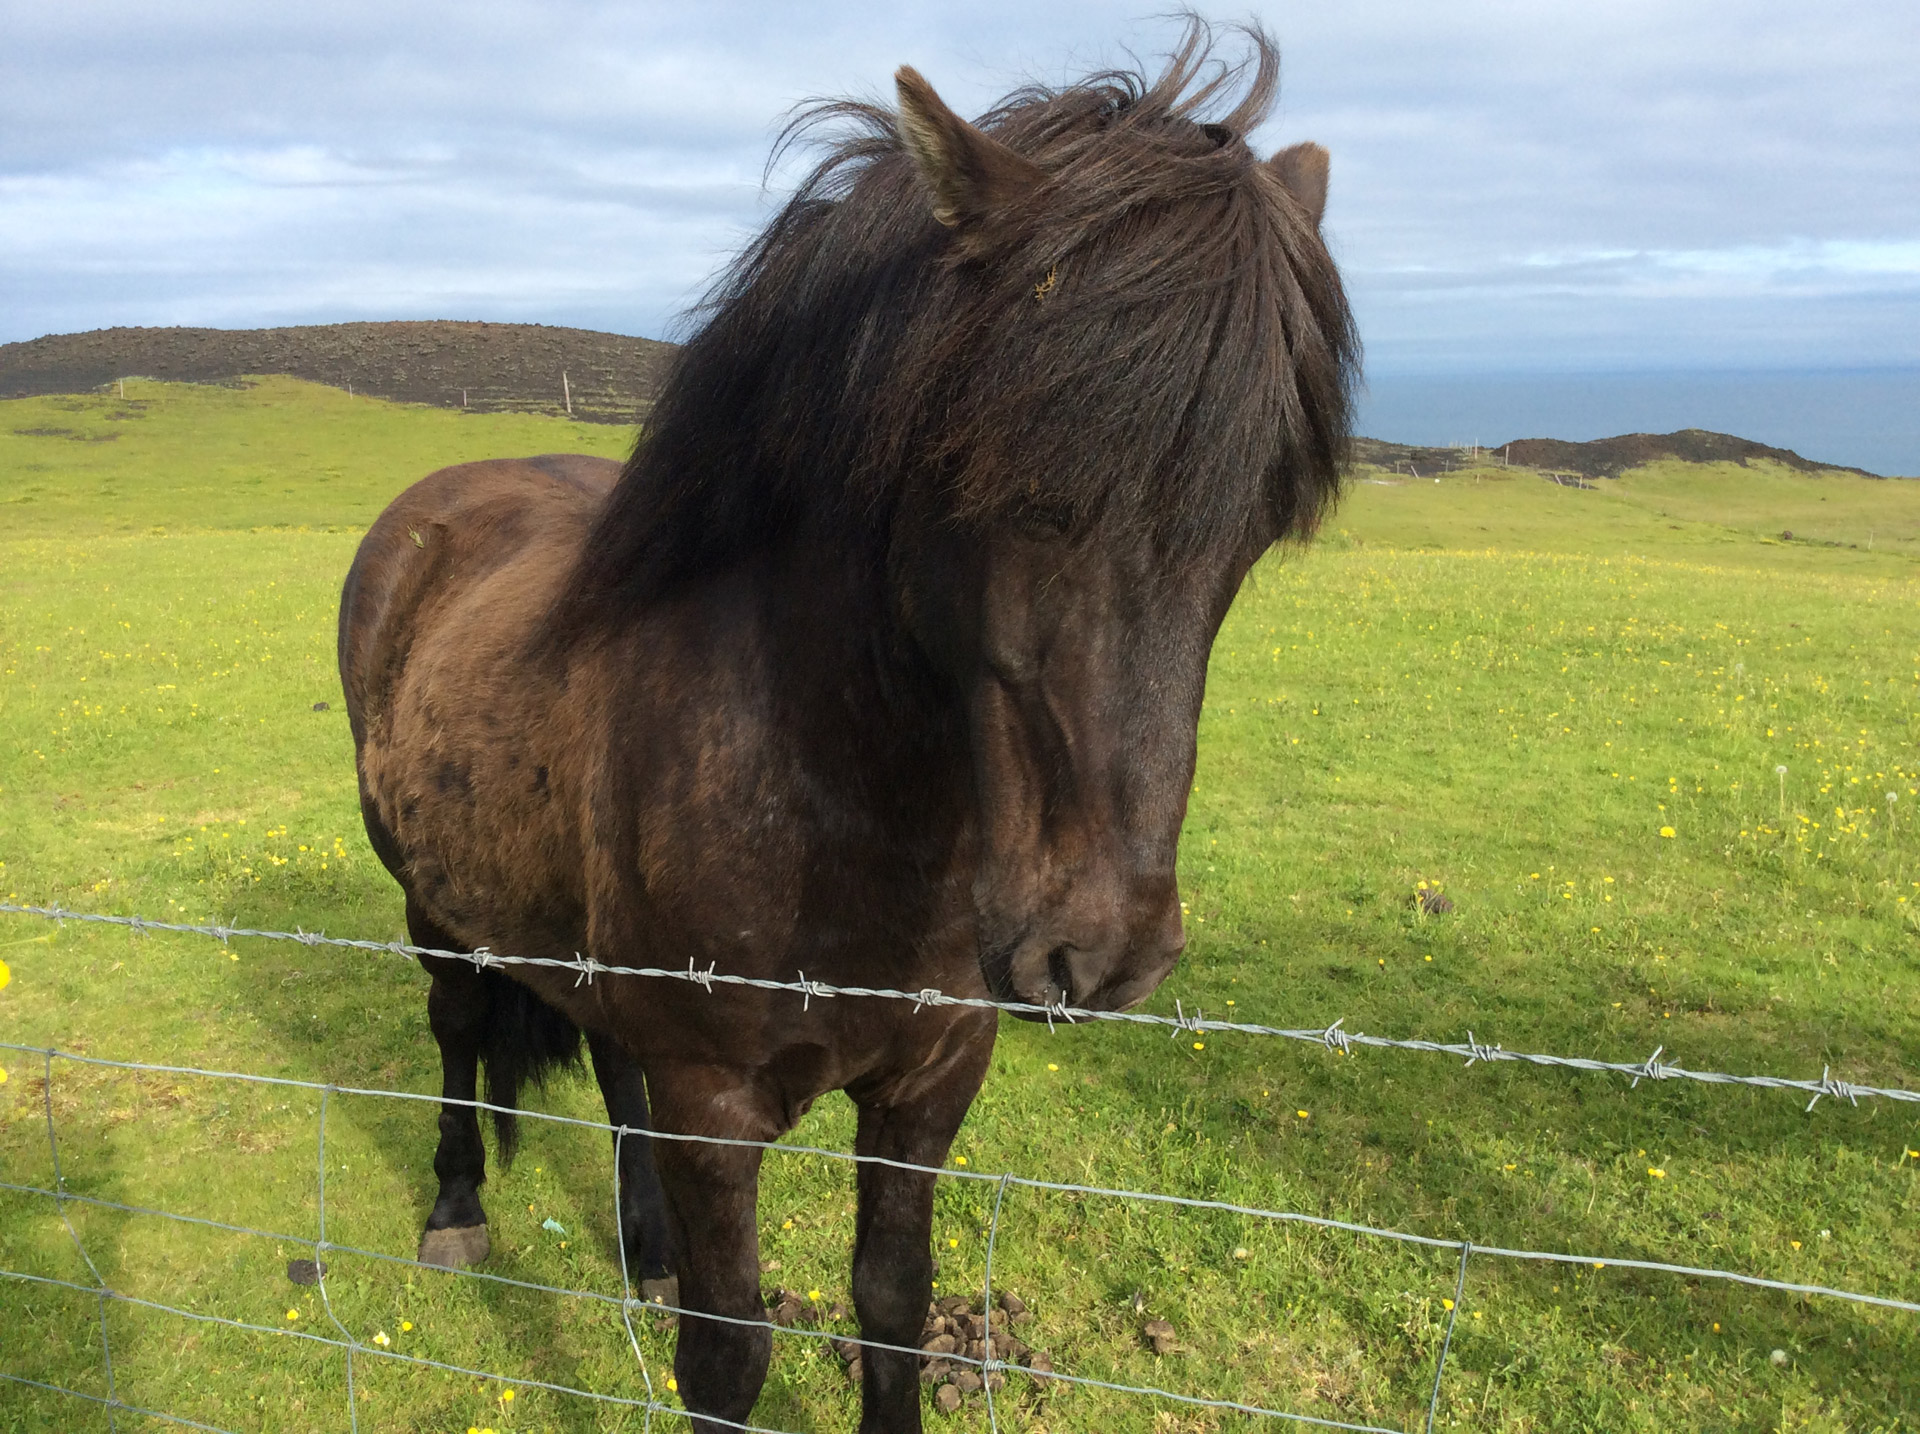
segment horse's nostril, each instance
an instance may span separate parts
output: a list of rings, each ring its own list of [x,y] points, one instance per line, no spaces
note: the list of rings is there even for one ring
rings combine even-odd
[[[1049,978],[1059,991],[1062,1004],[1071,1004],[1073,993],[1073,975],[1068,956],[1068,948],[1065,944],[1054,947],[1048,954],[1047,963]]]

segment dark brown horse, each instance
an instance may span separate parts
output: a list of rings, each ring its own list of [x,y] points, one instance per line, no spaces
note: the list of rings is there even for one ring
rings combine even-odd
[[[399,497],[366,536],[343,592],[339,649],[369,836],[401,886],[414,940],[443,948],[792,977],[1107,1009],[1137,1004],[1163,980],[1184,947],[1174,868],[1210,644],[1250,565],[1277,540],[1309,534],[1336,493],[1357,347],[1338,276],[1319,235],[1327,156],[1310,144],[1259,160],[1243,139],[1272,104],[1278,59],[1260,34],[1240,68],[1218,66],[1198,21],[1160,77],[1104,74],[1066,89],[1023,91],[968,125],[911,69],[898,72],[898,113],[847,103],[817,111],[851,131],[721,282],[626,467],[576,456],[471,464],[434,473]],[[586,1041],[615,1124],[768,1141],[789,1130],[821,1093],[844,1088],[858,1107],[858,1153],[938,1167],[989,1065],[994,1013],[650,981],[430,960],[429,1012],[450,1099],[472,1099],[480,1061],[497,1102]],[[757,1149],[629,1139],[622,1148],[623,1239],[629,1260],[691,1310],[762,1322],[756,1250]],[[929,1299],[932,1176],[863,1163],[851,1286],[865,1338],[912,1346]],[[691,1411],[739,1421],[751,1412],[770,1358],[767,1325],[683,1319],[674,1368]],[[482,1142],[471,1106],[444,1105],[423,1259],[461,1265],[486,1256]],[[863,1430],[916,1431],[921,1403],[914,1357],[871,1350],[863,1363]]]

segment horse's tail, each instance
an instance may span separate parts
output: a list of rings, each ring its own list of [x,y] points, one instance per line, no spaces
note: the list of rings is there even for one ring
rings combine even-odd
[[[581,1030],[567,1017],[540,999],[534,992],[497,970],[483,970],[479,974],[488,984],[489,1008],[482,1050],[485,1101],[492,1106],[497,1142],[497,1158],[503,1168],[511,1164],[518,1142],[517,1108],[522,1087],[529,1082],[540,1089],[550,1073],[559,1068],[581,1067]]]

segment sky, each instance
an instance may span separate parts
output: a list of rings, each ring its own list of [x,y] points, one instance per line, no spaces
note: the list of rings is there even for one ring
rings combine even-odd
[[[123,324],[257,325],[425,317],[536,321],[674,338],[706,282],[766,219],[795,171],[765,169],[771,142],[796,104],[823,95],[890,96],[893,68],[911,62],[963,113],[978,113],[1009,88],[1163,54],[1179,29],[1160,6],[1075,3],[571,3],[259,3],[255,0],[0,2],[0,341]],[[1206,12],[1215,20],[1258,19],[1283,49],[1282,102],[1258,144],[1319,140],[1333,153],[1326,231],[1359,315],[1370,381],[1479,374],[1920,368],[1920,7],[1911,0],[1627,0],[1456,0],[1444,6],[1348,0]]]

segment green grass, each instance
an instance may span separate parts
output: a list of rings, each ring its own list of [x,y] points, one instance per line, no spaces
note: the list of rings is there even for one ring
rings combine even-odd
[[[1153,1004],[1280,1024],[1503,1043],[1511,1048],[1777,1074],[1913,1088],[1919,1080],[1920,606],[1913,487],[1762,471],[1661,469],[1586,492],[1496,473],[1423,484],[1359,484],[1318,547],[1260,565],[1216,648],[1182,864],[1191,953]],[[401,903],[361,836],[332,652],[334,600],[359,530],[398,487],[438,464],[491,453],[622,449],[630,434],[554,420],[403,409],[276,379],[249,391],[130,385],[138,420],[115,398],[0,403],[0,893],[94,909],[398,937]],[[1494,1245],[1676,1261],[1920,1300],[1920,1108],[1663,1083],[1237,1038],[1009,1024],[956,1150],[970,1168],[1233,1200]],[[1452,1254],[1203,1212],[1014,1190],[1000,1219],[994,1278],[1035,1308],[1027,1334],[1067,1371],[1368,1422],[1418,1427],[1457,1266]],[[1494,1430],[1910,1430],[1920,1427],[1920,1316],[1668,1276],[1479,1259],[1470,1264],[1439,1425]],[[96,1054],[429,1092],[438,1080],[418,969],[391,957],[40,924],[0,921],[0,1039]],[[62,1168],[73,1191],[312,1238],[318,1102],[303,1092],[66,1066],[53,1079]],[[642,1386],[610,1308],[335,1256],[334,1311],[359,1337],[468,1366],[632,1395]],[[345,1428],[343,1364],[336,1353],[121,1306],[107,1312],[120,1398],[233,1429]],[[300,1246],[75,1206],[68,1213],[116,1289],[275,1327],[332,1330],[314,1294],[284,1277]],[[596,1133],[529,1122],[520,1161],[489,1184],[498,1274],[616,1292],[608,1148]],[[406,1254],[431,1197],[431,1106],[335,1096],[327,1115],[328,1238]],[[560,1396],[360,1360],[362,1429],[639,1430],[642,1419]],[[799,1154],[769,1156],[761,1206],[766,1282],[845,1299],[852,1188],[843,1165]],[[103,1393],[95,1301],[0,1281],[0,1369]],[[1184,1406],[1014,1385],[1015,1428],[1183,1431],[1249,1422]],[[783,1337],[756,1420],[793,1431],[851,1427],[855,1401],[830,1352]],[[0,1058],[0,1179],[42,1185],[51,1177],[38,1064]],[[0,1266],[88,1280],[48,1201],[0,1192]],[[954,1181],[936,1208],[943,1293],[978,1287],[991,1192]],[[0,1400],[0,1430],[106,1428],[97,1408],[11,1386]],[[836,1096],[803,1121],[795,1141],[848,1148],[851,1109]],[[559,1082],[544,1108],[598,1119],[589,1083]],[[1138,1331],[1155,1314],[1175,1323],[1182,1350],[1156,1358]],[[1440,883],[1457,911],[1425,918],[1411,901],[1418,881]],[[13,431],[116,425],[112,444]],[[659,1378],[671,1336],[646,1329],[642,1344]]]

